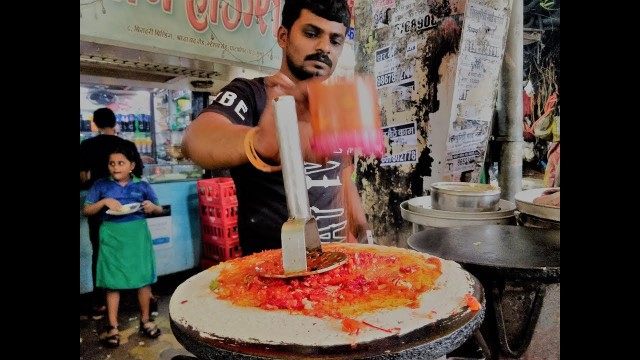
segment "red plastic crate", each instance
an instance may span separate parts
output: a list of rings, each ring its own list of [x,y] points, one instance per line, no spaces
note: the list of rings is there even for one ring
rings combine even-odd
[[[206,221],[201,222],[202,237],[203,241],[208,241],[216,242],[219,244],[225,244],[237,242],[239,241],[237,221],[235,222],[223,224],[214,223]]]
[[[203,257],[201,260],[201,269],[204,270],[205,270],[220,263],[218,261],[206,258]]]
[[[239,241],[230,242],[222,244],[215,241],[210,241],[204,238],[203,239],[203,256],[211,260],[222,261],[230,260],[231,259],[241,257],[242,253]]]
[[[218,178],[205,179],[197,181],[197,186],[198,196],[201,203],[208,202],[218,204],[227,204],[233,202],[237,203],[237,199],[235,185],[232,178],[228,177],[220,177]]]
[[[232,202],[227,204],[215,204],[212,202],[205,201],[200,203],[200,216],[202,222],[206,222],[220,224],[230,224],[237,221],[237,212],[238,206],[237,201]]]

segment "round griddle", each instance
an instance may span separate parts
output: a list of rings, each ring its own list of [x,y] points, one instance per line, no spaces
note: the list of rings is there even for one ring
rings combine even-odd
[[[468,270],[478,267],[484,270],[490,270],[508,278],[538,278],[548,280],[560,280],[560,231],[557,230],[506,225],[478,225],[428,229],[411,235],[408,240],[409,247],[415,250],[427,253],[460,263]]]
[[[456,349],[463,344],[482,323],[485,313],[486,301],[483,288],[480,281],[465,270],[458,268],[467,275],[472,283],[472,295],[483,305],[479,311],[463,311],[432,323],[402,335],[391,335],[385,338],[357,344],[353,349],[350,345],[316,346],[289,344],[267,344],[240,342],[220,335],[214,336],[202,332],[190,325],[195,322],[183,317],[177,320],[170,311],[170,323],[173,334],[184,348],[199,358],[208,360],[219,359],[337,359],[341,360],[364,359],[386,360],[391,359],[436,359]],[[187,280],[180,286],[187,289],[196,283],[195,278],[201,276],[204,271]],[[203,311],[201,315],[197,313],[189,316],[211,317],[211,321],[216,321],[216,317]],[[252,326],[249,320],[242,325],[248,328]],[[199,288],[188,291],[194,293],[201,292]],[[175,298],[176,305],[185,301]],[[268,331],[278,331],[277,325]]]

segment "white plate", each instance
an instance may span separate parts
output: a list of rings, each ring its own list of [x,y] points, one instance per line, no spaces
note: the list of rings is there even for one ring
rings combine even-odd
[[[514,204],[501,198],[499,202],[500,210],[495,212],[455,212],[436,210],[430,209],[430,197],[427,195],[421,205],[428,201],[428,208],[417,207],[416,202],[412,205],[409,200],[401,203],[401,214],[402,218],[416,224],[431,227],[446,227],[493,224],[512,225],[516,224],[514,212],[516,208]]]
[[[408,210],[413,212],[422,214],[437,218],[454,219],[464,219],[471,220],[501,218],[513,216],[516,209],[515,204],[501,198],[498,202],[498,211],[478,212],[467,212],[449,211],[433,209],[431,203],[431,196],[423,196],[410,199],[406,201]]]
[[[533,200],[538,197],[542,196],[543,192],[547,190],[555,189],[557,188],[540,188],[536,189],[532,189],[519,192],[515,194],[515,203],[518,211],[545,219],[556,221],[560,221],[560,207],[540,204],[534,204]]]
[[[119,210],[114,210],[110,209],[106,211],[107,214],[112,215],[125,215],[133,213],[139,210],[141,206],[141,203],[132,203],[128,204],[122,205],[122,208]]]

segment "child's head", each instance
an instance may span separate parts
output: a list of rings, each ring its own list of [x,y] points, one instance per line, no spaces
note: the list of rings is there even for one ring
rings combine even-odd
[[[134,175],[138,177],[142,177],[142,166],[135,163],[136,156],[134,151],[131,147],[125,146],[120,146],[110,152],[108,164],[109,171],[112,177],[116,180],[124,180],[128,179]]]
[[[114,113],[111,109],[107,108],[100,108],[95,110],[93,114],[93,121],[99,129],[114,128],[116,125],[116,117]]]

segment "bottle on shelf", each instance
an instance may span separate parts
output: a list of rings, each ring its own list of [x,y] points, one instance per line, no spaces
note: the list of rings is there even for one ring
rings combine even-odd
[[[92,120],[92,115],[89,115],[88,119],[83,118],[81,113],[81,122],[80,131],[83,132],[91,132]]]
[[[144,125],[143,125],[139,114],[133,114],[134,120],[134,132],[137,134],[141,132],[143,132],[144,128]]]
[[[128,132],[129,124],[129,119],[128,115],[124,114],[122,116],[121,114],[120,131],[123,133]]]
[[[123,131],[122,128],[122,115],[120,114],[115,114],[116,118],[116,125],[115,127],[116,133],[120,133]]]
[[[149,122],[150,115],[146,114],[140,114],[139,116],[140,118],[139,129],[141,132],[148,133],[150,132],[150,120]]]
[[[136,130],[136,116],[133,114],[129,114],[128,131],[132,133],[134,133]]]

